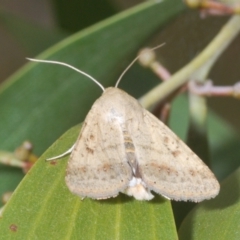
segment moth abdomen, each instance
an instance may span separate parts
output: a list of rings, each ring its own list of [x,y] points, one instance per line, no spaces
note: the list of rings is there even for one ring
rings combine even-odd
[[[123,133],[124,140],[124,144],[127,160],[131,167],[134,175],[135,175],[137,168],[137,162],[135,152],[135,147],[131,137],[128,132],[129,131],[124,130]]]

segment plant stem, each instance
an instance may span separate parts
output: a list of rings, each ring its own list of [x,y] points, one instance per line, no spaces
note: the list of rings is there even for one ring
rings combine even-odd
[[[233,16],[225,25],[218,34],[212,41],[199,55],[183,68],[176,73],[167,81],[157,86],[150,91],[139,99],[140,103],[146,108],[150,107],[154,104],[167,96],[172,92],[190,80],[196,71],[202,67],[207,61],[209,65],[209,70],[215,61],[220,55],[229,45],[236,36],[240,30],[240,16]],[[200,74],[206,75],[207,68]]]

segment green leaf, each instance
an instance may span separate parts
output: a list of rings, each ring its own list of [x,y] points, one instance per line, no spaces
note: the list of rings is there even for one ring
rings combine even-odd
[[[99,21],[116,13],[110,1],[108,0],[70,0],[72,1],[66,0],[52,0],[56,15],[59,25],[64,29],[71,31],[76,31],[82,29]]]
[[[74,127],[65,134],[42,156],[28,173],[17,189],[3,212],[3,216],[0,221],[0,230],[2,239],[105,239],[103,240],[112,239],[177,239],[177,236],[174,222],[170,202],[158,196],[153,201],[138,201],[120,194],[117,198],[105,200],[94,200],[88,199],[80,200],[80,198],[70,193],[65,184],[64,179],[66,166],[68,157],[62,158],[61,160],[46,162],[45,159],[58,154],[60,150],[69,148],[76,139],[79,131],[79,127]]]
[[[226,179],[222,182],[221,187],[220,194],[213,200],[204,202],[200,204],[187,216],[179,230],[179,235],[180,239],[186,240],[190,239],[193,240],[197,239],[202,240],[202,239],[221,240],[229,239],[234,240],[240,239],[239,223],[240,215],[239,187],[240,184],[240,168],[232,174]]]

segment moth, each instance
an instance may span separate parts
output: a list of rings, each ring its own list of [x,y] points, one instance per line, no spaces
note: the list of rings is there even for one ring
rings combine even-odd
[[[201,159],[178,137],[163,123],[148,111],[141,106],[136,99],[117,87],[119,82],[123,75],[137,59],[137,57],[123,73],[117,82],[115,87],[104,88],[99,82],[89,75],[67,64],[60,62],[44,60],[29,59],[33,61],[57,64],[63,65],[71,68],[86,76],[95,82],[103,89],[103,95],[96,100],[86,117],[83,124],[78,138],[73,147],[66,152],[60,155],[46,160],[51,160],[59,158],[71,152],[67,167],[65,180],[70,192],[83,198],[88,197],[94,199],[104,199],[115,197],[121,192],[133,197],[138,200],[151,200],[154,196],[152,192],[159,194],[168,199],[179,201],[190,201],[199,202],[205,199],[214,198],[219,192],[220,186],[214,175]]]

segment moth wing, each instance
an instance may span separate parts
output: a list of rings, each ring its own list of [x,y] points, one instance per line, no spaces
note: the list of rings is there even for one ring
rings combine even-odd
[[[102,199],[114,197],[121,191],[127,188],[129,182],[132,178],[132,171],[127,161],[124,145],[122,131],[118,122],[116,121],[106,122],[106,114],[102,114],[100,106],[99,107],[96,103],[88,114],[68,163],[66,175],[66,184],[71,192],[82,197],[89,197],[95,199]]]
[[[143,122],[138,125],[140,133],[133,132],[132,134],[139,166],[139,172],[142,179],[149,189],[168,198],[179,201],[181,200],[186,201],[188,200],[197,202],[214,197],[218,194],[220,186],[214,175],[211,171],[199,157],[181,140],[165,125],[149,112],[143,109]]]

